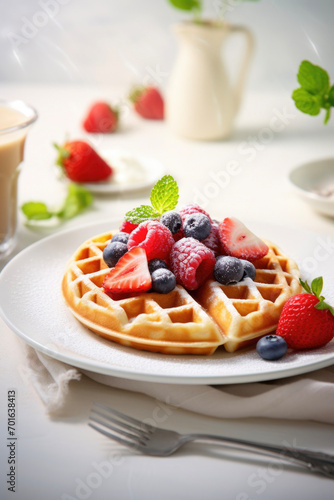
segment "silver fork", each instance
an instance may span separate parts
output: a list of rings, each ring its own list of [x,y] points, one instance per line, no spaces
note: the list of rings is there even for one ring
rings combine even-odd
[[[312,472],[319,473],[334,479],[334,456],[319,452],[287,447],[262,444],[245,440],[205,434],[190,434],[182,435],[174,431],[154,427],[102,404],[94,403],[89,420],[89,425],[99,432],[130,448],[134,448],[144,454],[154,456],[167,456],[172,454],[187,442],[196,440],[218,442],[227,447],[281,459],[302,466]]]

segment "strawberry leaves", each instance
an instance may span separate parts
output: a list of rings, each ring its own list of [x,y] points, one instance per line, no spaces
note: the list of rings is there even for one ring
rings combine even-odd
[[[151,205],[143,205],[131,210],[125,214],[125,219],[134,224],[139,224],[145,221],[159,218],[162,214],[175,208],[178,202],[179,196],[179,191],[177,183],[171,175],[165,175],[156,183],[152,189],[150,197]]]
[[[311,287],[306,280],[305,282],[300,279],[300,283],[307,293],[314,295],[319,299],[319,301],[315,306],[315,308],[322,310],[327,309],[330,311],[333,316],[334,316],[334,308],[327,303],[326,304],[324,296],[320,295],[322,291],[323,287],[323,279],[322,277],[318,277],[312,280],[311,285]]]

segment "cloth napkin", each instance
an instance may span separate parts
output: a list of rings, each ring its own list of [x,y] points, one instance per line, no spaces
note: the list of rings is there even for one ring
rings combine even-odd
[[[334,366],[298,376],[267,382],[213,386],[203,385],[165,384],[160,383],[136,381],[103,375],[78,369],[63,363],[43,354],[24,344],[26,360],[26,374],[44,403],[47,412],[51,415],[57,413],[66,407],[70,389],[69,383],[73,380],[79,381],[83,374],[102,384],[119,389],[143,393],[164,403],[194,412],[220,418],[237,418],[258,417],[288,419],[311,420],[327,423],[334,424]],[[84,383],[83,379],[78,383]]]

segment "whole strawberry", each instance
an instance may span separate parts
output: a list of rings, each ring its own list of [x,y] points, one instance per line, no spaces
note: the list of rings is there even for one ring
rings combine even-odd
[[[132,102],[134,106],[135,111],[142,117],[148,119],[164,120],[164,102],[161,94],[157,88],[153,87],[141,87],[139,88],[135,88],[131,93],[129,97]]]
[[[117,109],[112,107],[108,104],[104,102],[95,102],[90,108],[83,122],[83,127],[87,132],[92,133],[110,133],[115,131],[118,125],[119,119],[119,114]]]
[[[320,347],[331,341],[334,336],[334,309],[324,301],[324,297],[320,295],[323,287],[323,279],[320,277],[313,280],[310,287],[307,282],[300,281],[307,293],[298,294],[288,299],[283,308],[280,318],[276,334],[284,338],[290,348],[295,349],[306,349]]]
[[[70,141],[61,146],[55,144],[58,154],[57,164],[63,168],[68,178],[74,182],[83,183],[95,182],[105,180],[110,177],[113,172],[112,168],[107,164],[89,144],[83,141]]]

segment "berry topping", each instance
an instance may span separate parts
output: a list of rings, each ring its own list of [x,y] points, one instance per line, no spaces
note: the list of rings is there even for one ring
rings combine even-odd
[[[108,267],[114,267],[121,257],[128,251],[127,246],[126,244],[118,241],[117,241],[109,243],[104,249],[103,252],[103,258]]]
[[[105,180],[110,177],[113,172],[112,169],[98,154],[89,144],[83,141],[70,141],[72,142],[67,142],[62,146],[55,144],[58,154],[57,164],[62,167],[65,172],[67,177],[74,182],[83,183],[95,182]]]
[[[320,347],[331,341],[334,336],[334,308],[327,304],[321,294],[323,283],[322,277],[312,280],[311,289],[307,282],[300,282],[308,293],[299,294],[289,298],[283,308],[278,325],[276,333],[285,339],[289,347],[296,349],[304,349]]]
[[[212,250],[215,256],[219,255],[221,253],[220,250],[220,245],[218,229],[218,225],[214,224],[211,225],[211,230],[209,236],[203,240],[202,239],[202,243]]]
[[[228,256],[221,256],[217,258],[216,263],[214,269],[214,279],[223,285],[227,285],[238,282],[242,279],[244,272],[244,268],[242,264],[241,260],[234,257]]]
[[[288,346],[285,340],[281,336],[271,334],[261,338],[257,343],[256,346],[257,353],[265,360],[277,360],[281,358],[286,354]]]
[[[177,282],[189,290],[194,290],[198,288],[212,275],[215,264],[215,258],[213,252],[199,241],[193,238],[183,238],[174,245],[170,254],[170,266],[173,273],[175,274]]]
[[[112,237],[111,242],[121,242],[127,244],[129,238],[129,234],[126,232],[118,232]]]
[[[150,260],[148,263],[148,267],[151,274],[156,270],[159,269],[163,268],[167,269],[167,265],[166,262],[160,259],[155,259],[157,258]]]
[[[267,254],[269,250],[266,244],[246,227],[242,222],[235,218],[225,218],[219,225],[219,236],[223,251],[227,254],[238,258],[252,261],[261,258]]]
[[[145,251],[141,248],[136,247],[125,254],[120,259],[105,278],[103,282],[102,286],[107,293],[116,294],[121,294],[129,292],[144,292],[150,290],[152,283],[151,276],[148,269],[147,260]]]
[[[183,230],[186,237],[192,237],[198,240],[203,240],[208,237],[211,231],[211,223],[209,219],[205,214],[199,213],[193,213],[195,214],[188,215],[185,219],[183,225]]]
[[[160,222],[164,225],[170,230],[173,235],[177,233],[181,228],[182,224],[182,220],[180,215],[178,212],[172,211],[168,211],[163,214],[160,219]]]
[[[119,118],[117,109],[113,108],[108,104],[104,102],[95,102],[90,108],[83,122],[83,127],[87,132],[92,133],[107,133],[114,132],[117,127]]]
[[[201,213],[205,215],[209,218],[209,219],[212,224],[212,220],[209,214],[197,204],[189,204],[179,210],[179,212],[181,216],[182,221],[184,221],[187,216],[196,213]]]
[[[145,250],[147,255],[147,261],[156,258],[166,260],[168,259],[171,250],[174,244],[174,240],[172,235],[168,228],[159,222],[157,221],[145,221],[140,224],[130,235],[128,242],[128,249],[139,246]]]
[[[256,276],[256,269],[254,265],[250,262],[246,260],[241,260],[241,262],[243,266],[244,271],[243,278],[248,277],[252,279],[254,282],[254,280]]]
[[[127,221],[123,221],[123,222],[119,228],[120,233],[121,232],[124,232],[129,234],[135,229],[138,227],[138,224],[130,223],[132,222],[125,220]]]
[[[161,94],[157,88],[151,87],[142,87],[133,89],[130,95],[130,100],[133,103],[135,111],[142,117],[148,119],[153,119],[162,120],[164,117],[164,102]]]
[[[174,274],[170,270],[161,268],[154,271],[151,276],[152,282],[152,290],[159,293],[165,294],[171,292],[175,288],[176,284],[176,278]]]

